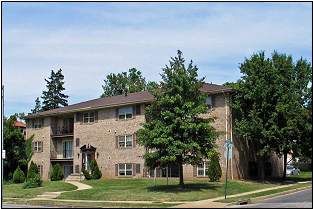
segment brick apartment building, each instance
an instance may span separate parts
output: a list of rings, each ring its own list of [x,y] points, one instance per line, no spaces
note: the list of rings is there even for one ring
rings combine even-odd
[[[72,174],[81,173],[81,167],[90,171],[90,160],[96,160],[102,173],[102,178],[135,178],[154,177],[154,172],[145,166],[142,156],[147,150],[136,142],[136,132],[143,127],[139,124],[146,122],[145,109],[154,99],[153,95],[148,91],[139,92],[96,99],[64,107],[25,116],[28,138],[34,133],[33,148],[34,154],[32,159],[38,166],[44,180],[49,180],[53,167],[57,162],[61,165],[64,172],[65,178]],[[225,135],[220,136],[216,141],[218,146],[217,151],[221,154],[220,161],[223,174],[222,179],[225,178],[226,168],[226,160],[223,154],[225,150],[224,144],[226,139],[231,140],[235,145],[232,149],[232,157],[229,161],[229,178],[236,179],[260,177],[260,167],[253,152],[249,150],[247,143],[237,141],[233,133],[233,127],[234,119],[227,101],[231,103],[232,97],[237,91],[229,87],[212,84],[205,84],[200,91],[208,93],[206,103],[210,108],[209,112],[204,117],[216,117],[213,127],[218,130],[226,131]],[[283,160],[272,153],[264,168],[266,177],[281,177],[283,173]],[[207,168],[210,162],[204,159],[202,166],[184,165],[184,179],[207,178]],[[169,177],[179,177],[178,168],[170,167],[168,171]],[[156,173],[156,177],[165,177],[166,168],[159,168]]]

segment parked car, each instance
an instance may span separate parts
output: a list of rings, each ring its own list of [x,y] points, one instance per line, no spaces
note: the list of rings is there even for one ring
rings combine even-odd
[[[286,175],[299,175],[300,173],[300,169],[293,166],[287,166],[286,171]]]

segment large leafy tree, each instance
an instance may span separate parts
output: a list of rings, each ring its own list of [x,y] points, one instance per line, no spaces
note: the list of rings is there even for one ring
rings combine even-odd
[[[200,164],[203,158],[208,157],[209,153],[215,146],[215,140],[219,134],[209,124],[215,120],[212,118],[204,118],[200,116],[208,111],[204,103],[206,95],[200,91],[204,78],[197,80],[197,75],[198,68],[191,62],[186,68],[181,50],[177,52],[178,57],[171,58],[170,62],[170,66],[166,66],[163,70],[161,86],[161,90],[152,90],[151,92],[154,96],[156,100],[151,105],[146,108],[146,115],[152,119],[150,122],[142,124],[144,128],[139,130],[137,135],[139,144],[144,146],[150,151],[143,155],[147,166],[151,168],[161,167],[169,165],[178,165],[180,172],[180,187],[184,187],[183,174],[183,164],[190,164],[195,165]]]
[[[313,130],[308,127],[312,125],[312,120],[304,120],[310,116],[305,106],[308,104],[309,86],[312,82],[312,66],[305,59],[301,59],[294,63],[291,55],[281,54],[276,51],[272,54],[272,59],[265,58],[265,53],[262,51],[252,55],[250,59],[246,59],[240,66],[240,70],[243,75],[236,85],[240,91],[235,97],[235,101],[231,106],[240,118],[236,120],[236,132],[245,140],[249,140],[260,159],[262,172],[260,177],[264,178],[263,165],[270,151],[275,151],[279,156],[284,155],[285,162],[284,171],[284,179],[285,177],[286,161],[288,152],[294,155],[308,153],[304,150],[313,150],[308,143]],[[301,144],[309,145],[306,147],[302,146],[302,151],[300,147]]]
[[[64,84],[64,74],[63,76],[62,71],[61,69],[56,72],[56,73],[52,70],[49,78],[44,80],[48,83],[47,84],[46,86],[48,90],[47,91],[43,91],[43,96],[41,97],[44,101],[42,103],[42,110],[45,111],[61,107],[62,106],[67,106],[68,104],[67,99],[69,96],[62,93],[65,89],[63,86]]]
[[[16,170],[19,165],[23,171],[27,170],[26,169],[26,165],[24,161],[26,157],[25,146],[24,136],[19,127],[14,126],[14,124],[19,116],[17,115],[19,114],[15,114],[13,115],[12,115],[8,118],[4,118],[4,126],[3,133],[4,137],[3,141],[4,145],[3,149],[6,150],[6,157],[4,160],[4,179],[7,180],[11,179],[14,171]]]
[[[104,80],[105,84],[106,85],[102,85],[102,86],[104,93],[100,96],[103,97],[108,97],[116,95],[116,90],[123,90],[124,94],[126,90],[129,93],[138,92],[146,90],[151,88],[154,89],[159,87],[157,83],[155,82],[150,82],[150,81],[147,83],[141,72],[135,68],[131,68],[128,72],[124,72],[116,74],[112,73],[108,75],[106,79]]]

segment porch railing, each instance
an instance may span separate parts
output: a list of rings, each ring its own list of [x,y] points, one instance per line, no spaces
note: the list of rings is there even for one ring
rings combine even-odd
[[[65,135],[72,135],[74,132],[74,127],[60,126],[58,127],[51,127],[52,135],[60,135],[58,136]]]
[[[72,159],[73,157],[73,150],[67,150],[65,151],[52,151],[50,154],[51,159]]]

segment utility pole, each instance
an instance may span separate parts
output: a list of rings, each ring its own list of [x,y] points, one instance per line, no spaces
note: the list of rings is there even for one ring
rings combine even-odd
[[[4,160],[5,156],[4,143],[4,85],[2,85],[1,99],[2,105],[2,109],[1,120],[2,124],[1,128],[2,134],[1,138],[2,144],[1,148],[2,154],[2,161],[1,165],[2,169],[2,173],[1,178],[2,176],[1,185],[1,192],[2,190],[1,197],[1,201],[3,201],[3,188],[4,172]]]

